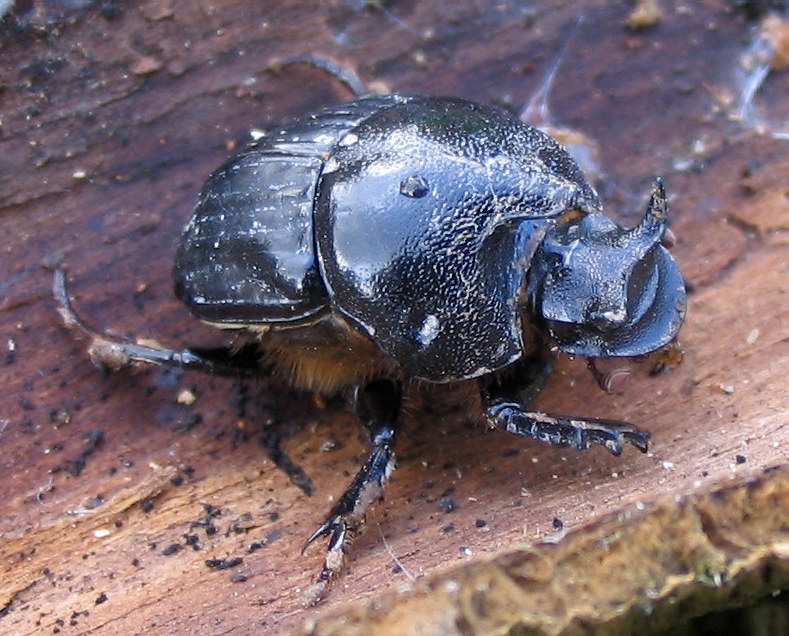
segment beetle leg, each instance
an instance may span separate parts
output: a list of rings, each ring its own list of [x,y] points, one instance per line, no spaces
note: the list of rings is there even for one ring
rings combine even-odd
[[[357,99],[370,94],[363,82],[353,70],[341,65],[333,60],[315,55],[297,55],[281,61],[278,61],[271,64],[263,70],[278,74],[284,69],[290,66],[301,64],[312,66],[330,75],[342,83],[353,95]]]
[[[598,385],[600,389],[607,393],[612,393],[630,373],[630,369],[624,366],[619,366],[608,370],[600,369],[597,362],[600,358],[587,358],[587,368],[591,373]]]
[[[585,450],[592,444],[602,444],[614,455],[622,454],[624,442],[631,444],[643,452],[647,452],[650,433],[636,429],[627,423],[614,420],[548,415],[540,412],[526,411],[521,404],[503,401],[495,401],[486,407],[486,416],[493,427],[519,435],[532,437],[540,441],[556,446],[564,447],[568,446],[578,450]]]
[[[584,450],[593,444],[604,445],[613,455],[620,455],[626,442],[644,452],[648,450],[649,433],[638,429],[625,422],[605,419],[569,416],[556,416],[529,410],[525,407],[536,395],[533,384],[542,382],[553,367],[548,361],[539,360],[522,362],[518,373],[500,384],[487,386],[483,391],[483,403],[484,413],[491,427],[519,435],[531,437],[554,446],[571,447],[577,450]]]
[[[150,342],[134,342],[95,331],[84,322],[75,311],[68,293],[65,270],[59,269],[54,272],[53,293],[65,325],[70,328],[77,328],[91,338],[89,353],[93,361],[101,368],[115,371],[136,363],[144,363],[178,367],[219,375],[237,376],[242,375],[259,375],[263,369],[260,364],[258,348],[252,345],[239,348],[233,347],[201,348],[174,350],[165,348]]]
[[[306,541],[302,553],[318,538],[330,536],[327,552],[319,577],[308,593],[308,604],[315,604],[323,599],[332,581],[341,573],[351,541],[358,532],[371,505],[383,497],[384,488],[395,466],[394,442],[400,413],[401,389],[399,382],[379,379],[357,388],[355,399],[355,409],[358,416],[370,433],[373,446],[365,463],[346,490],[331,510],[324,521]]]

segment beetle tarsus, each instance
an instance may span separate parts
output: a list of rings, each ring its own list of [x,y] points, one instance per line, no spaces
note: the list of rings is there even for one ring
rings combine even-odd
[[[401,391],[399,383],[388,380],[375,380],[356,390],[356,413],[370,433],[373,446],[366,461],[349,486],[331,510],[324,521],[310,536],[305,543],[302,553],[315,541],[321,537],[330,536],[329,544],[321,571],[315,585],[309,590],[310,604],[318,602],[323,598],[331,582],[342,572],[350,543],[363,524],[365,516],[371,505],[383,497],[384,488],[395,466],[394,440],[400,411]]]
[[[528,411],[518,403],[503,401],[497,401],[488,405],[485,412],[492,427],[521,436],[527,436],[552,445],[562,447],[571,447],[577,450],[585,450],[593,444],[602,445],[614,455],[620,455],[626,442],[644,452],[648,450],[649,433],[635,428],[627,423],[614,420],[560,416],[554,416],[535,411]]]

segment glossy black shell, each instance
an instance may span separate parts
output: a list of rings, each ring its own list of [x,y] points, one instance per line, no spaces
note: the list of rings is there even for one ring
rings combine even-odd
[[[390,104],[390,97],[366,99],[327,109],[316,115],[295,122],[264,138],[227,162],[210,176],[203,188],[191,219],[185,228],[176,257],[174,276],[176,294],[199,319],[229,325],[281,323],[285,324],[302,321],[328,308],[329,300],[319,272],[316,259],[313,223],[315,192],[325,159],[341,137],[374,112]]]
[[[520,298],[532,255],[554,220],[570,208],[599,212],[601,203],[569,155],[552,138],[498,110],[458,99],[392,95],[359,100],[293,123],[225,164],[208,180],[179,248],[174,272],[177,294],[202,320],[233,326],[272,325],[285,328],[309,324],[329,312],[337,312],[357,327],[410,376],[436,382],[472,378],[498,369],[519,358],[523,351]]]

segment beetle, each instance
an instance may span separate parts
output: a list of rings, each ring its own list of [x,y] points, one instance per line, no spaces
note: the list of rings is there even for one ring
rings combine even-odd
[[[662,243],[668,220],[667,198],[661,179],[657,179],[643,219],[635,228],[622,227],[603,214],[601,201],[569,154],[553,138],[497,109],[460,99],[395,94],[362,98],[298,119],[253,144],[215,171],[206,182],[177,250],[173,274],[176,295],[201,321],[251,337],[266,363],[297,387],[328,394],[352,387],[355,410],[373,445],[364,465],[304,547],[323,536],[330,539],[318,582],[322,590],[340,573],[351,536],[358,532],[370,504],[381,497],[395,462],[394,444],[400,424],[403,389],[411,384],[468,383],[479,390],[484,417],[492,428],[580,450],[599,443],[618,456],[626,443],[646,452],[650,434],[618,420],[544,414],[527,408],[551,369],[550,342],[566,353],[591,359],[642,356],[672,344],[685,316],[686,290],[678,266]],[[240,356],[238,348],[170,350],[91,332],[93,359],[115,369],[137,362],[173,365],[216,373],[255,372],[261,369],[260,359]],[[66,322],[87,329],[72,309],[61,271],[54,285]]]

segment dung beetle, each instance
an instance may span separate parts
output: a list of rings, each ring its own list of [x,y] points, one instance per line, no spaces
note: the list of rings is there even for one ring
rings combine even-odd
[[[569,154],[548,135],[494,108],[459,99],[394,94],[359,99],[298,120],[259,140],[215,171],[204,186],[193,215],[184,230],[174,265],[175,293],[201,321],[249,336],[262,353],[261,359],[240,356],[238,346],[220,350],[169,350],[91,332],[93,358],[114,369],[135,362],[174,365],[217,373],[255,373],[267,365],[298,387],[327,394],[352,386],[356,413],[370,435],[372,448],[366,462],[307,543],[329,536],[328,549],[318,583],[322,590],[340,572],[350,538],[357,532],[371,503],[379,498],[395,464],[394,442],[401,420],[402,390],[412,384],[472,382],[479,390],[484,417],[490,427],[580,450],[599,443],[618,456],[627,442],[646,452],[649,435],[622,421],[549,415],[527,409],[551,368],[550,341],[569,354],[593,358],[641,356],[670,344],[685,318],[686,294],[682,275],[662,241],[669,211],[662,181],[657,179],[644,218],[634,229],[624,228],[603,215],[601,201]],[[71,308],[62,271],[55,286],[65,320],[86,329]]]

